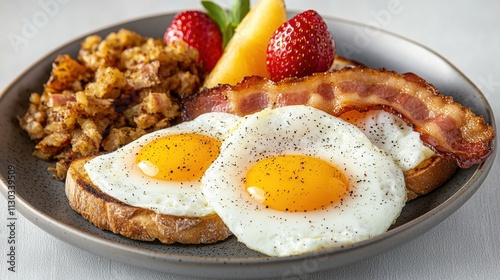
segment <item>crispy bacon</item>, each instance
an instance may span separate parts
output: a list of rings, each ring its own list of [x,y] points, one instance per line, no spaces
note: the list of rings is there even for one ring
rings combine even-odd
[[[401,75],[391,71],[370,69],[365,67],[355,67],[332,72],[318,73],[308,77],[287,79],[277,83],[261,77],[248,77],[235,86],[223,85],[208,89],[186,99],[182,113],[183,120],[190,120],[206,112],[214,111],[227,112],[242,116],[264,109],[292,105],[308,105],[325,111],[336,117],[350,110],[365,111],[375,109],[382,109],[399,116],[421,134],[421,139],[439,155],[453,158],[461,168],[467,168],[482,162],[491,154],[495,132],[482,116],[475,115],[471,110],[453,101],[452,97],[441,95],[436,88],[416,75],[409,73]]]
[[[55,94],[49,94],[49,98],[47,101],[47,106],[49,107],[53,107],[62,106],[66,105],[68,101],[75,101],[76,99],[75,95]]]

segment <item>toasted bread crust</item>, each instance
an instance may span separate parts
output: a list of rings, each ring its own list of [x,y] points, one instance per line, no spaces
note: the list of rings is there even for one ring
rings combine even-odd
[[[455,161],[451,159],[442,158],[437,156],[429,158],[421,163],[415,168],[404,172],[405,180],[407,191],[407,200],[409,201],[426,194],[437,188],[446,182],[456,171],[458,167]]]
[[[216,214],[200,217],[182,217],[157,213],[151,210],[128,205],[119,201],[103,192],[91,182],[84,168],[84,164],[90,158],[82,158],[73,162],[68,171],[65,187],[65,191],[71,207],[73,209],[100,229],[108,230],[132,239],[144,241],[153,241],[157,239],[163,243],[169,244],[175,242],[189,244],[212,243],[223,240],[230,236],[231,232]]]

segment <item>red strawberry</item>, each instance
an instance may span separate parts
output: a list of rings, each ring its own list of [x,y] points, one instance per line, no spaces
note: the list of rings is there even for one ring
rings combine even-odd
[[[323,72],[328,70],[332,64],[335,56],[335,46],[331,35],[326,24],[318,13],[312,10],[308,10],[295,16],[280,26],[275,32],[271,38],[267,48],[266,61],[268,71],[272,80],[277,81],[289,77],[302,77],[317,72]]]
[[[222,34],[217,24],[203,12],[197,11],[184,11],[177,14],[174,18],[171,24],[167,29],[164,35],[164,42],[169,43],[180,39],[186,42],[189,46],[197,49],[199,53],[199,59],[203,62],[203,67],[206,72],[210,72],[218,61],[223,51],[222,38]]]

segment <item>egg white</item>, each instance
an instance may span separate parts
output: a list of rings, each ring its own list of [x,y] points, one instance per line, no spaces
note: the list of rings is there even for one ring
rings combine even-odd
[[[228,132],[239,118],[228,113],[208,113],[200,116],[194,120],[147,134],[113,152],[93,158],[85,164],[85,168],[92,182],[107,194],[123,202],[133,206],[150,209],[158,213],[180,216],[204,216],[215,212],[206,200],[201,191],[199,180],[192,182],[171,182],[157,179],[144,175],[135,162],[135,157],[143,147],[155,139],[170,135],[186,133],[195,133],[210,136],[222,142]]]
[[[418,132],[416,132],[399,117],[382,110],[372,110],[367,112],[359,114],[352,114],[348,112],[341,116],[341,118],[358,127],[370,140],[373,144],[385,151],[392,157],[403,171],[407,171],[416,167],[423,161],[428,158],[432,157],[435,153],[423,143]]]
[[[267,110],[243,118],[232,132],[223,142],[220,155],[207,170],[202,178],[202,190],[205,197],[235,236],[248,247],[271,256],[287,256],[336,247],[364,240],[385,232],[399,215],[406,201],[406,190],[402,171],[386,153],[372,144],[368,138],[356,127],[344,121],[313,108],[299,105]],[[337,165],[344,172],[350,182],[349,192],[340,203],[322,210],[304,212],[288,212],[270,209],[251,198],[245,190],[245,177],[248,169],[259,160],[269,156],[298,153],[319,158]]]

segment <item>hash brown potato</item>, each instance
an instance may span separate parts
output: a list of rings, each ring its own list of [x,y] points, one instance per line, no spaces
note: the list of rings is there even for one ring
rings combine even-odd
[[[103,38],[97,35],[88,36],[82,43],[76,60],[67,54],[59,55],[54,61],[51,74],[41,93],[35,92],[31,94],[27,111],[19,120],[20,125],[36,143],[33,155],[44,160],[56,160],[55,166],[49,168],[56,179],[64,180],[70,163],[76,159],[116,149],[151,131],[171,126],[179,114],[179,99],[197,91],[202,83],[204,75],[198,62],[198,51],[180,42],[167,45],[160,39],[144,37],[130,30],[122,29]]]

